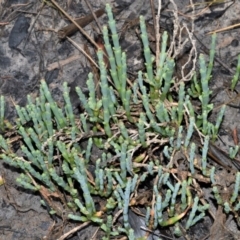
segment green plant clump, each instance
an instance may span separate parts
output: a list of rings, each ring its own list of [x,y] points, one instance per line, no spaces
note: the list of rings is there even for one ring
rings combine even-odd
[[[139,71],[135,81],[128,81],[126,55],[121,49],[117,32],[110,6],[106,5],[106,10],[109,19],[108,23],[113,44],[111,46],[107,26],[103,26],[103,35],[110,66],[109,75],[103,60],[103,51],[97,51],[100,73],[100,82],[101,98],[96,97],[93,73],[89,73],[87,81],[89,96],[85,96],[79,87],[76,88],[81,104],[86,111],[78,116],[74,115],[66,82],[63,86],[64,108],[59,107],[53,99],[45,81],[41,81],[39,97],[33,102],[29,95],[27,107],[15,106],[19,117],[14,131],[21,141],[20,151],[15,152],[12,147],[11,138],[0,136],[1,159],[10,165],[23,170],[16,181],[24,188],[40,192],[45,205],[50,209],[50,213],[62,218],[67,211],[67,219],[83,223],[90,221],[99,225],[105,234],[104,239],[124,235],[131,239],[135,239],[134,230],[129,222],[129,210],[140,206],[145,208],[146,216],[145,224],[149,230],[171,226],[176,226],[176,235],[180,224],[187,230],[205,216],[209,207],[208,201],[200,201],[202,197],[199,192],[190,191],[203,179],[214,186],[212,190],[217,202],[229,212],[237,212],[240,206],[238,198],[240,172],[236,176],[236,183],[231,199],[222,199],[215,181],[215,169],[210,166],[207,160],[207,153],[210,141],[216,139],[224,113],[225,105],[220,111],[215,124],[209,122],[208,117],[214,106],[209,102],[211,94],[209,87],[214,56],[215,34],[213,38],[210,59],[207,65],[203,56],[199,56],[200,70],[199,80],[195,74],[192,83],[174,85],[174,60],[167,55],[167,33],[162,34],[162,42],[158,65],[155,66],[149,47],[144,18],[140,17],[141,36],[144,50],[146,72]],[[196,132],[203,140],[202,156],[197,158],[197,147],[192,138]],[[96,148],[102,150],[97,160],[93,158]],[[186,164],[178,170],[179,155]],[[3,119],[3,101],[1,97],[1,119]],[[193,106],[192,99],[199,103],[197,109]],[[116,215],[121,216],[121,221],[112,217]],[[1,130],[5,121],[1,120]],[[32,128],[27,125],[32,121]]]

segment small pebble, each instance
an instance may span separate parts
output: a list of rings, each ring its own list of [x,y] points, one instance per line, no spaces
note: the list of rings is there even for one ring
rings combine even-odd
[[[28,33],[28,29],[30,25],[30,18],[28,18],[24,16],[20,16],[16,21],[10,33],[9,40],[9,47],[12,48],[17,48],[20,43],[26,38]]]

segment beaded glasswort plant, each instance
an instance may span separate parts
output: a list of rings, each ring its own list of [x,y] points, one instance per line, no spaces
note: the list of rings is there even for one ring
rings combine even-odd
[[[210,206],[198,192],[190,191],[200,185],[201,181],[214,186],[212,191],[218,203],[224,206],[226,211],[236,213],[240,207],[238,196],[240,173],[236,173],[236,183],[230,199],[222,199],[216,185],[215,170],[207,161],[207,153],[210,139],[216,139],[224,113],[225,105],[220,111],[215,124],[208,121],[208,116],[213,107],[209,102],[211,92],[208,85],[211,78],[216,36],[213,36],[209,63],[207,67],[203,55],[199,56],[200,70],[200,80],[195,73],[192,83],[185,86],[184,81],[174,86],[174,60],[167,55],[167,33],[163,32],[161,50],[156,68],[150,51],[144,18],[140,17],[141,36],[144,48],[146,72],[139,71],[136,79],[132,84],[127,81],[127,72],[126,55],[121,49],[111,9],[107,4],[106,9],[113,45],[110,44],[108,28],[103,26],[103,35],[110,66],[109,75],[103,60],[103,51],[98,51],[100,78],[101,99],[97,98],[95,94],[96,85],[90,72],[87,81],[89,96],[85,96],[79,87],[76,88],[81,103],[86,111],[78,116],[74,115],[66,82],[63,86],[64,109],[57,106],[53,99],[45,81],[41,80],[40,95],[33,103],[29,95],[27,107],[15,106],[19,117],[15,128],[18,138],[21,142],[20,153],[13,150],[10,138],[0,136],[0,144],[2,149],[1,158],[10,165],[23,170],[16,181],[24,188],[40,192],[44,203],[51,213],[61,218],[67,214],[68,219],[83,223],[89,221],[99,225],[105,234],[104,240],[116,236],[125,235],[130,239],[136,239],[134,230],[129,222],[129,210],[135,208],[144,209],[146,227],[150,230],[167,227],[173,224],[176,236],[181,234],[179,223],[187,230],[204,217]],[[196,143],[192,140],[194,131],[202,138],[203,146],[200,159],[196,154],[197,150]],[[1,128],[4,129],[4,99],[1,97]],[[102,153],[95,162],[91,157],[92,153],[97,146]],[[191,102],[193,98],[199,101],[200,110],[196,110]],[[185,162],[179,170],[178,161]],[[148,232],[141,237],[147,240]],[[239,66],[234,81],[238,78]],[[27,126],[27,122],[32,122],[32,127]],[[114,214],[123,220],[113,218]]]

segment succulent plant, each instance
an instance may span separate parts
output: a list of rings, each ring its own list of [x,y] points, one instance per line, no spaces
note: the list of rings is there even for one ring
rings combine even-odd
[[[4,119],[4,99],[1,97],[1,130],[14,132],[21,144],[20,151],[14,152],[12,139],[2,134],[0,137],[1,159],[10,165],[23,170],[16,181],[23,187],[41,193],[44,205],[48,208],[50,213],[61,218],[67,214],[68,221],[86,222],[90,221],[99,225],[105,234],[104,240],[115,236],[126,235],[130,239],[136,239],[137,231],[129,220],[129,214],[132,209],[144,209],[145,225],[149,230],[161,229],[174,225],[176,235],[181,234],[179,223],[187,230],[205,216],[209,208],[208,202],[196,191],[190,191],[203,182],[208,183],[211,187],[217,203],[224,206],[226,212],[236,213],[240,207],[238,198],[240,175],[238,171],[232,194],[229,199],[223,199],[216,184],[215,168],[209,164],[207,155],[211,141],[216,139],[226,106],[222,107],[214,124],[207,119],[213,107],[209,100],[211,95],[209,84],[214,59],[215,35],[213,35],[210,59],[207,67],[203,54],[199,56],[200,76],[194,75],[190,83],[179,82],[175,84],[174,72],[175,60],[167,54],[167,32],[163,32],[161,50],[158,61],[154,61],[149,46],[144,17],[140,17],[141,36],[145,61],[145,71],[139,71],[136,79],[132,82],[128,82],[126,55],[121,48],[111,8],[107,3],[106,10],[109,19],[108,24],[113,45],[110,44],[108,26],[103,26],[103,36],[109,61],[109,70],[104,63],[104,52],[99,50],[97,54],[100,72],[99,84],[101,92],[101,98],[96,97],[96,86],[93,80],[93,74],[89,73],[87,81],[89,93],[87,97],[78,86],[76,90],[84,110],[79,116],[74,114],[66,82],[63,87],[64,108],[59,107],[53,99],[45,81],[41,80],[40,95],[34,101],[28,96],[28,104],[24,107],[16,106],[18,117],[16,126],[5,125]],[[200,157],[195,140],[196,136],[202,140],[203,144]],[[91,158],[96,148],[102,150],[97,160]],[[198,101],[200,107],[196,110],[192,100]],[[146,231],[141,237],[146,240],[149,235]],[[234,88],[238,76],[236,74],[232,88]],[[32,122],[32,127],[28,127],[28,122]]]

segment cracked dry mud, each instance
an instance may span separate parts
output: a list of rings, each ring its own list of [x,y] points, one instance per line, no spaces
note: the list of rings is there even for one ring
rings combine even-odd
[[[69,22],[53,7],[43,5],[43,1],[25,0],[0,0],[0,94],[6,96],[6,117],[13,122],[16,115],[14,104],[22,106],[26,105],[26,97],[29,93],[34,99],[38,94],[40,79],[44,78],[49,86],[55,99],[60,105],[62,100],[61,87],[64,80],[69,84],[72,103],[77,107],[78,99],[74,89],[76,85],[86,90],[86,78],[91,68],[84,56],[68,41],[60,41],[57,36],[57,31]],[[55,239],[62,234],[61,229],[61,221],[54,226],[54,220],[40,203],[41,197],[18,186],[15,181],[18,171],[0,162],[0,174],[5,178],[5,185],[0,186],[0,240],[21,239],[43,239],[46,235],[50,239]],[[210,47],[211,38],[208,32],[238,23],[240,12],[240,2],[223,1],[223,3],[208,7],[203,3],[199,9],[195,19],[195,34],[205,46]],[[216,52],[218,56],[230,69],[235,70],[237,60],[237,56],[240,52],[240,31],[238,27],[230,30],[218,33],[217,37]],[[222,65],[215,63],[211,85],[215,97],[213,101],[216,106],[235,98],[232,104],[239,105],[236,95],[231,95],[226,91],[232,76]],[[125,19],[133,19],[141,14],[149,20],[151,15],[149,1],[116,0],[111,2],[115,6],[121,6],[124,10],[117,16],[118,29],[121,29]],[[135,72],[142,66],[141,57],[141,45],[135,33],[135,27],[125,32],[121,39],[121,44],[128,56],[129,70]],[[226,114],[221,131],[222,138],[227,145],[232,145],[231,132],[236,126],[238,130],[240,113],[239,109],[227,107]],[[220,224],[224,222],[225,228],[217,233],[212,227],[212,234],[218,239],[222,238],[227,239],[238,239],[239,231],[231,217],[225,220],[220,217]],[[72,17],[84,16],[90,12],[84,1],[57,1]],[[189,236],[193,239],[201,239],[209,235],[213,221],[208,217],[190,229]],[[89,226],[68,239],[90,239],[96,230],[95,226]],[[188,20],[183,16],[191,16],[193,12],[187,10],[188,0],[176,1],[181,19]],[[71,37],[81,46],[88,45],[91,49],[91,44],[78,32]],[[89,1],[95,10],[105,6],[106,1]],[[90,24],[85,28],[92,37],[96,31],[96,24]],[[168,11],[164,11],[162,21],[166,21],[170,16]],[[48,236],[52,227],[56,227],[55,235]],[[201,44],[197,42],[198,52],[204,52]],[[102,24],[107,22],[105,15],[99,19]],[[73,228],[74,224],[65,227],[65,232]],[[222,216],[216,209],[215,216]],[[193,1],[200,4],[205,1]],[[239,83],[235,89],[239,92]],[[163,1],[164,6],[168,1]],[[209,236],[205,239],[213,239]],[[55,226],[59,224],[59,229]]]

